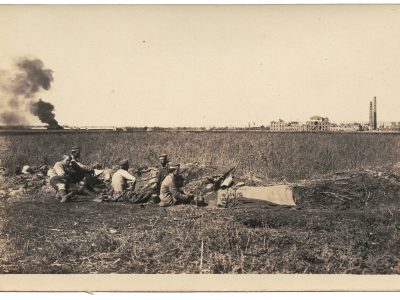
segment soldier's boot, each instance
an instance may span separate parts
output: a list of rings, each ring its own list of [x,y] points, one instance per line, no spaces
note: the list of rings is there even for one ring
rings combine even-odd
[[[186,200],[181,203],[185,204],[195,204],[195,196],[193,194],[189,194]]]
[[[57,194],[59,199],[60,198],[61,198],[60,202],[67,202],[65,201],[69,199],[66,198],[67,194],[66,191],[64,189],[60,189]]]
[[[195,206],[202,207],[207,206],[207,204],[204,200],[204,197],[200,195],[201,196],[195,196],[192,202],[192,204],[197,205]]]
[[[148,204],[156,204],[160,202],[160,200],[157,194],[152,194],[150,197],[150,201],[149,199]]]
[[[64,196],[63,194],[61,201],[59,202],[64,203],[70,201],[74,195],[75,196],[77,193],[77,191],[73,191],[67,194],[66,193],[64,189]]]

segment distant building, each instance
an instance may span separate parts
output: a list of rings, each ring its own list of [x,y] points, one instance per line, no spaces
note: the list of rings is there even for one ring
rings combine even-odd
[[[328,118],[321,117],[317,116],[313,116],[305,124],[295,121],[290,122],[286,122],[283,120],[279,119],[279,121],[272,121],[270,124],[270,130],[278,132],[285,132],[308,131],[330,131],[330,123]]]
[[[382,122],[377,129],[381,131],[400,131],[400,122]]]
[[[391,122],[390,129],[390,130],[395,131],[400,131],[400,122]]]
[[[290,122],[286,123],[285,130],[286,131],[305,131],[305,125],[300,123],[296,121],[292,121],[294,122]]]
[[[339,132],[345,132],[352,131],[353,128],[347,125],[348,124],[330,124],[330,131]]]
[[[279,119],[279,121],[275,122],[277,121],[272,121],[270,124],[270,130],[273,131],[285,131],[286,126],[286,122],[283,120]]]
[[[315,131],[319,132],[322,131],[345,132],[351,132],[366,131],[371,130],[370,124],[363,124],[358,122],[346,123],[331,123],[327,117],[313,116],[305,123],[295,121],[287,122],[281,119],[278,121],[272,121],[270,124],[270,131],[281,132],[288,132]],[[400,122],[392,122],[388,123],[382,123],[377,130],[390,131],[400,131]],[[372,116],[374,116],[374,112],[372,110]]]
[[[316,116],[314,116],[310,118],[310,121],[307,121],[306,124],[305,129],[306,127],[306,131],[329,131],[330,129],[330,123],[328,118],[324,117]]]

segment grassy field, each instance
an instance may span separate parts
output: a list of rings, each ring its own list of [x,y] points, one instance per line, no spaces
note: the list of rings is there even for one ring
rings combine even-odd
[[[400,274],[400,193],[399,170],[394,166],[400,159],[400,134],[314,134],[228,133],[150,133],[106,133],[10,135],[0,137],[0,151],[1,166],[11,170],[22,164],[37,164],[46,159],[51,164],[75,145],[82,145],[84,162],[96,161],[110,166],[123,157],[127,157],[137,166],[155,164],[157,153],[166,152],[175,160],[183,163],[198,162],[225,170],[241,160],[237,176],[241,179],[253,175],[264,179],[265,183],[289,181],[295,191],[296,208],[273,208],[267,209],[235,207],[221,210],[215,207],[215,194],[208,197],[209,207],[179,206],[165,209],[155,205],[135,205],[127,203],[95,203],[89,195],[71,203],[61,204],[54,199],[54,193],[41,180],[29,185],[28,179],[20,176],[1,176],[0,211],[0,273],[237,273]]]
[[[0,158],[2,167],[12,170],[25,164],[36,165],[45,162],[53,165],[62,155],[70,152],[71,147],[78,145],[82,146],[82,162],[97,162],[107,166],[115,165],[121,158],[129,158],[133,166],[155,165],[158,153],[167,153],[173,161],[184,163],[197,162],[224,170],[233,166],[240,160],[239,174],[250,174],[269,179],[277,179],[298,180],[342,170],[389,165],[400,161],[400,134],[366,134],[302,133],[235,132],[146,132],[62,133],[48,132],[50,133],[10,135],[0,136]]]

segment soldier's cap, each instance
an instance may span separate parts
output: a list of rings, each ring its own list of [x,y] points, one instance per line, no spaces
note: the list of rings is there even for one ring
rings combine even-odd
[[[38,168],[41,170],[42,169],[43,169],[47,168],[47,164],[43,163],[41,164],[40,164]]]
[[[72,147],[71,151],[74,152],[78,152],[82,149],[78,146],[74,147]]]
[[[159,158],[164,158],[162,157],[168,158],[168,155],[166,154],[163,154],[159,155]]]
[[[180,164],[170,164],[169,166],[169,170],[172,171],[180,168]]]
[[[124,166],[129,165],[129,163],[128,159],[124,159],[119,162],[119,166],[122,166],[120,167]]]

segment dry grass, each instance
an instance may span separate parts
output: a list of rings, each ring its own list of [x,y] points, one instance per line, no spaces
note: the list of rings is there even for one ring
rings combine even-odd
[[[49,198],[40,201],[28,199],[10,204],[4,209],[8,218],[2,233],[8,237],[8,251],[0,266],[1,273],[222,273],[337,273],[366,274],[399,274],[399,231],[395,224],[400,217],[399,209],[386,210],[372,209],[348,210],[306,209],[302,210],[286,209],[259,210],[252,213],[233,210],[200,209],[192,206],[184,206],[165,209],[155,206],[140,206],[121,203],[113,204],[98,204],[91,202],[71,203],[63,206]]]
[[[357,169],[361,167],[390,165],[399,160],[399,135],[345,134],[280,134],[258,133],[153,133],[56,134],[18,135],[0,137],[3,147],[0,157],[3,165],[13,169],[20,163],[37,164],[45,158],[52,163],[76,144],[83,146],[83,159],[88,162],[96,161],[109,165],[114,163],[122,156],[128,156],[137,166],[154,164],[157,152],[166,152],[176,160],[184,163],[196,161],[222,169],[230,168],[238,159],[242,160],[239,176],[256,175],[268,180],[293,180],[315,178],[312,182],[297,181],[295,189],[298,208],[243,209],[239,207],[220,209],[209,207],[179,206],[165,209],[154,205],[141,206],[124,203],[96,203],[86,199],[62,205],[54,200],[54,194],[35,189],[19,197],[0,197],[0,273],[272,273],[336,273],[367,274],[400,274],[400,261],[398,256],[400,227],[399,182],[383,173],[360,170],[335,174],[339,170]],[[0,182],[4,185],[16,185],[14,176]]]
[[[2,166],[12,170],[24,164],[38,164],[46,160],[50,165],[60,159],[61,155],[69,152],[74,145],[82,145],[83,162],[98,162],[109,166],[116,163],[123,157],[128,157],[135,166],[152,165],[157,161],[157,154],[164,152],[168,153],[172,160],[187,163],[197,162],[224,170],[233,166],[240,160],[239,174],[246,175],[250,174],[270,179],[286,179],[290,180],[307,179],[311,177],[343,170],[388,165],[400,161],[400,134],[390,134],[346,133],[341,134],[327,133],[279,133],[257,132],[119,132],[90,133],[50,133],[2,135],[0,139],[0,158]]]

